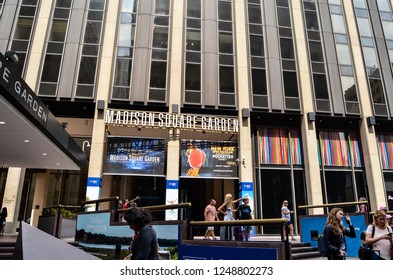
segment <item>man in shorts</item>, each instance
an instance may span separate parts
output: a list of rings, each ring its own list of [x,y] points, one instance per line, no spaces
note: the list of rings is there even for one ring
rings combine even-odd
[[[219,220],[216,209],[215,204],[216,206],[216,202],[214,199],[210,199],[209,203],[206,207],[204,213],[205,221],[212,221]],[[214,240],[212,239],[216,239],[214,231],[214,226],[208,226],[208,227],[205,233],[204,240],[209,239]]]

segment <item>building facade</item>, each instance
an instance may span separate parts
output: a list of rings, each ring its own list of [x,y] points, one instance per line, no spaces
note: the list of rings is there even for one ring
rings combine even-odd
[[[4,206],[12,206],[9,231],[16,230],[18,220],[24,220],[36,225],[43,208],[53,205],[78,205],[83,200],[114,196],[126,199],[141,196],[140,205],[149,205],[192,202],[192,220],[202,220],[204,207],[213,196],[220,204],[227,192],[238,197],[249,193],[255,218],[279,218],[282,200],[288,200],[296,216],[307,213],[296,206],[355,201],[364,196],[369,201],[371,211],[384,204],[393,209],[393,132],[391,116],[393,111],[393,0],[105,0],[2,0],[0,4],[0,51],[15,50],[21,59],[15,66],[23,78],[60,121],[69,123],[67,130],[89,156],[89,167],[76,171],[5,167],[0,170],[0,200]],[[168,210],[163,219],[177,219],[177,212]],[[309,213],[323,213],[323,208],[312,208]]]

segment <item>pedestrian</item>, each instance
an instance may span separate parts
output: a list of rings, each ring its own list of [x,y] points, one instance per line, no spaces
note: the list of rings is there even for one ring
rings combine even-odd
[[[237,210],[239,213],[239,220],[251,220],[253,219],[252,215],[252,211],[250,206],[249,203],[249,196],[247,195],[245,195],[242,200],[242,204],[237,208]],[[242,237],[243,241],[248,241],[250,240],[250,236],[251,230],[252,229],[251,225],[245,225],[241,226]]]
[[[347,248],[345,237],[346,236],[353,238],[357,237],[356,236],[355,230],[352,224],[348,212],[345,216],[345,220],[349,227],[349,230],[341,224],[344,214],[342,208],[333,208],[330,212],[328,216],[324,230],[324,234],[326,242],[326,252],[328,260],[345,260],[347,253],[346,254]]]
[[[0,235],[2,236],[4,233],[4,228],[6,224],[6,220],[8,213],[7,208],[5,207],[3,207],[0,215]]]
[[[217,212],[216,207],[215,208],[216,202],[214,198],[210,199],[209,203],[205,208],[204,213],[205,221],[212,221],[219,220]],[[214,226],[208,226],[203,239],[205,240],[208,239],[216,239],[214,231]]]
[[[359,213],[367,213],[368,211],[367,205],[364,203],[362,204],[360,204],[359,207]],[[366,201],[366,198],[365,197],[361,197],[360,196],[359,201]]]
[[[131,246],[131,255],[126,259],[137,260],[158,260],[158,247],[157,236],[156,232],[150,224],[152,217],[149,211],[146,209],[138,207],[134,207],[128,209],[125,213],[124,218],[127,222],[130,227],[134,232],[134,237]]]
[[[294,229],[293,224],[291,220],[291,214],[295,213],[293,212],[295,211],[290,211],[288,207],[288,201],[286,200],[284,200],[281,207],[281,216],[283,219],[287,219],[286,225],[284,228],[284,239],[286,236],[286,230],[289,229],[289,232],[291,236],[291,240],[293,241],[297,241],[296,240],[294,236]]]
[[[234,218],[233,213],[237,211],[234,206],[234,204],[241,200],[241,198],[234,200],[232,194],[229,193],[225,195],[225,196],[223,204],[217,209],[218,212],[224,215],[222,220],[227,221],[234,220]],[[220,231],[220,239],[223,234],[222,238],[226,240],[232,240],[233,235],[232,231],[232,227],[228,226],[225,226],[221,228],[222,233]]]
[[[392,258],[391,253],[391,247],[393,242],[392,237],[392,229],[388,224],[386,216],[386,212],[382,210],[376,210],[373,216],[373,223],[367,227],[366,233],[365,244],[373,246],[373,250],[372,259],[375,260],[389,260]]]

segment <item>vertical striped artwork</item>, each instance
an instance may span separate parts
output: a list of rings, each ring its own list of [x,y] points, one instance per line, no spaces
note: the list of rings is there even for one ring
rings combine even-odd
[[[377,136],[379,151],[382,164],[382,168],[385,170],[392,170],[393,168],[393,135],[389,134],[378,134]]]
[[[289,165],[292,158],[293,164],[300,165],[302,164],[301,147],[301,142],[299,136],[299,132],[295,130],[291,130],[290,133],[287,129],[273,128],[261,128],[259,131],[258,143],[260,162],[260,164],[268,164]]]
[[[346,167],[352,166],[351,161],[351,150],[353,154],[353,159],[354,167],[362,167],[362,159],[359,141],[357,135],[354,133],[348,133],[347,136],[345,132],[329,131],[322,131],[319,133],[320,153],[320,162],[322,161],[325,166],[329,166]]]
[[[349,132],[351,133],[348,133],[349,139],[349,144],[352,152],[353,158],[354,167],[358,167],[359,168],[363,167],[363,161],[361,151],[359,138],[357,134],[353,132]]]

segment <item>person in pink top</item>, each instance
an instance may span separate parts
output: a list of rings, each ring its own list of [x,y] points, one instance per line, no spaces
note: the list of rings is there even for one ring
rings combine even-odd
[[[214,199],[210,199],[209,203],[206,207],[204,213],[205,221],[212,221],[219,220],[217,213],[216,206],[215,208],[216,202]],[[214,231],[214,226],[208,226],[207,231],[206,229],[205,235],[203,239],[216,239]]]

